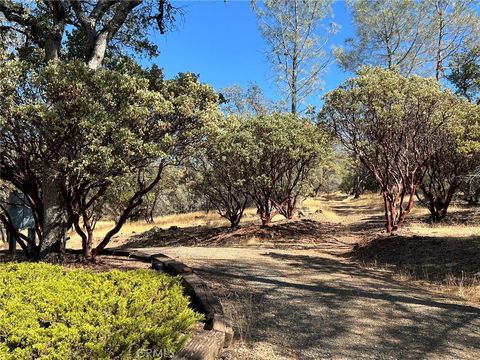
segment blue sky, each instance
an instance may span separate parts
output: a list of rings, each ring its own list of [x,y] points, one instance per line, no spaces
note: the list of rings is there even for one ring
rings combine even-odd
[[[177,29],[165,35],[153,34],[152,38],[159,47],[161,54],[157,57],[151,60],[164,69],[168,78],[175,76],[179,72],[189,71],[200,74],[200,79],[204,82],[211,84],[216,90],[235,84],[247,86],[249,82],[254,82],[260,85],[267,97],[274,100],[279,98],[273,79],[272,73],[264,55],[266,48],[265,44],[258,29],[256,17],[250,6],[250,1],[234,1],[230,0],[226,2],[222,1],[174,1],[174,5],[183,7],[185,13],[182,21],[177,24]],[[342,44],[345,38],[353,36],[354,32],[351,22],[351,17],[344,1],[339,1],[333,4],[334,22],[341,26],[339,30],[331,39],[329,46]],[[334,88],[348,76],[336,66],[332,64],[323,78],[324,82],[324,90],[307,99],[308,103],[315,105],[320,104],[320,97],[326,91]]]

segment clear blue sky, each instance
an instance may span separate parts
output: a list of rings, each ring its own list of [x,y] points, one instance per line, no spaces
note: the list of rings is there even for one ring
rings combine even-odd
[[[260,85],[267,97],[274,100],[278,98],[270,67],[265,58],[264,54],[266,47],[258,28],[255,14],[251,9],[249,1],[174,1],[175,5],[183,8],[185,12],[183,20],[177,24],[177,29],[165,35],[152,34],[154,41],[159,47],[161,54],[152,61],[164,69],[167,78],[173,77],[179,72],[188,71],[199,74],[202,81],[210,84],[217,90],[235,84],[247,86],[249,82],[254,82]],[[351,23],[351,17],[344,1],[338,1],[333,6],[334,20],[340,27],[338,33],[332,36],[329,46],[342,44],[345,38],[352,37],[354,33]],[[333,89],[347,77],[336,65],[332,64],[323,78],[324,82],[324,90],[306,100],[313,105],[319,105],[320,97],[327,90]]]

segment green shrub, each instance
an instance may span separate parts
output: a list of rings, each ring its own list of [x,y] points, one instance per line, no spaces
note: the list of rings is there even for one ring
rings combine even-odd
[[[47,264],[14,263],[0,265],[0,359],[133,359],[146,352],[169,355],[181,349],[191,332],[194,323],[202,317],[188,307],[188,300],[182,293],[180,279],[156,273],[152,270],[121,271],[115,270],[102,273],[95,273],[84,269],[68,270],[60,266]]]

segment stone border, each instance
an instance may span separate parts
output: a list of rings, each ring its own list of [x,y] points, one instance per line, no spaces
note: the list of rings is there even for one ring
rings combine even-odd
[[[181,276],[185,291],[192,301],[192,306],[198,311],[204,314],[205,318],[205,322],[204,329],[194,335],[186,345],[173,359],[176,360],[214,360],[223,348],[229,347],[233,341],[234,333],[231,319],[225,316],[222,305],[219,300],[212,292],[201,278],[190,267],[163,254],[155,254],[151,255],[140,251],[133,251],[109,249],[104,249],[100,255],[106,255],[123,256],[151,263],[153,270],[165,272],[174,276]]]

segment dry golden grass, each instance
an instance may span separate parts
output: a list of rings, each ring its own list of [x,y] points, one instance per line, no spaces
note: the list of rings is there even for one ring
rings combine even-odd
[[[185,228],[199,226],[206,226],[213,227],[226,226],[229,224],[227,220],[223,218],[215,211],[206,212],[201,211],[178,214],[173,214],[155,217],[153,223],[148,223],[143,220],[131,221],[126,222],[120,231],[115,237],[127,238],[133,234],[139,234],[147,231],[154,227],[158,227],[163,229],[167,229],[171,227]],[[103,238],[108,231],[115,225],[113,220],[102,220],[97,222],[94,234],[97,241]],[[68,247],[74,249],[81,248],[81,239],[75,231],[71,230],[67,235],[71,238],[68,242]],[[258,222],[256,209],[252,208],[248,208],[245,212],[242,222],[247,223]]]
[[[344,219],[335,212],[331,208],[328,203],[324,198],[309,198],[304,200],[302,205],[309,208],[312,213],[315,213],[320,210],[321,212],[315,217],[319,220],[322,220],[326,222],[335,223],[343,223]]]
[[[428,270],[425,269],[425,274],[420,278],[407,269],[402,269],[395,272],[393,278],[400,281],[414,283],[418,286],[424,289],[427,289],[432,292],[441,294],[445,294],[462,299],[475,304],[480,304],[480,275],[471,275],[458,277],[450,273],[446,275],[444,279],[439,281],[432,281],[424,280],[429,278]]]
[[[322,210],[326,221],[348,225],[361,222],[370,217],[383,215],[383,204],[381,196],[377,194],[373,194],[369,193],[365,194],[359,199],[354,199],[353,196],[349,196],[341,193],[334,193],[320,196],[319,198],[305,200],[306,204],[312,203],[313,205],[318,204],[317,206]]]
[[[467,237],[480,235],[480,224],[473,219],[480,219],[480,208],[467,208],[455,204],[450,206],[446,221],[435,224],[431,224],[424,220],[430,215],[427,208],[419,206],[415,207],[412,214],[413,216],[407,224],[408,230],[414,234],[420,236],[427,236],[444,237],[448,236],[455,237]],[[456,221],[451,219],[454,218],[461,218],[463,221]]]
[[[325,220],[331,222],[339,222],[344,225],[357,224],[369,218],[378,216],[379,218],[383,217],[383,201],[381,195],[374,193],[368,193],[363,195],[358,199],[353,199],[353,197],[335,193],[312,199],[305,200],[304,204],[318,209],[322,209]],[[446,236],[465,237],[480,235],[480,224],[473,221],[449,221],[436,224],[431,224],[427,221],[429,214],[428,209],[422,206],[417,201],[413,209],[401,231],[420,236],[429,236],[442,237]],[[449,209],[449,218],[454,217],[461,217],[465,220],[469,218],[480,218],[480,208],[469,208],[456,204],[452,204]]]
[[[480,226],[469,224],[446,225],[438,224],[439,225],[433,224],[419,223],[413,222],[408,224],[406,228],[412,233],[419,236],[448,237],[465,237],[478,236],[480,233]]]
[[[300,207],[307,208],[310,214],[315,214],[315,220],[331,223],[346,225],[360,224],[372,217],[383,217],[383,205],[382,198],[378,193],[364,194],[358,199],[339,193],[333,193],[314,198],[305,199]],[[189,213],[168,215],[156,217],[153,223],[147,223],[143,220],[127,222],[116,236],[120,238],[127,238],[133,234],[138,234],[149,230],[154,226],[167,229],[173,226],[184,228],[198,226],[208,226],[212,227],[227,226],[229,222],[221,217],[214,211],[206,212],[199,211]],[[418,201],[401,232],[423,236],[432,236],[441,237],[446,236],[465,237],[474,236],[480,234],[480,226],[470,223],[465,224],[457,223],[428,224],[425,219],[428,215],[428,210],[418,205]],[[95,230],[95,240],[101,239],[114,225],[113,220],[102,220],[97,223]],[[245,212],[242,223],[246,224],[259,222],[255,208],[248,208]],[[81,239],[74,231],[70,231],[68,235],[70,239],[67,245],[71,248],[81,248]],[[451,205],[450,213],[461,213],[466,210],[459,206]],[[261,243],[261,239],[251,238],[251,244]],[[274,222],[282,221],[282,216],[274,217]],[[0,248],[6,248],[8,244],[0,244]],[[477,212],[480,218],[480,208]]]
[[[453,239],[458,242],[465,241],[470,241],[480,235],[480,209],[462,206],[458,204],[452,204],[449,209],[449,214],[445,222],[434,224],[428,223],[429,213],[428,209],[422,206],[417,201],[414,208],[407,218],[406,223],[399,229],[399,234],[409,237],[413,236],[444,239]],[[434,292],[452,295],[473,303],[480,303],[480,273],[455,275],[445,269],[444,277],[434,279],[435,275],[431,273],[430,264],[426,264],[421,275],[417,274],[406,267],[395,269],[394,277],[399,280],[412,282],[421,287]],[[360,199],[344,198],[340,203],[347,206],[335,215],[340,217],[344,225],[350,225],[359,224],[370,217],[378,216],[383,221],[383,206],[382,197],[378,194],[365,194]],[[338,206],[339,202],[326,199],[328,205],[332,207]],[[383,266],[378,264],[368,264],[377,268]]]

